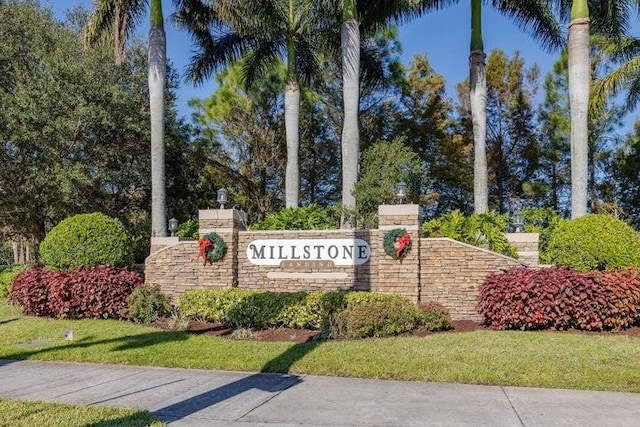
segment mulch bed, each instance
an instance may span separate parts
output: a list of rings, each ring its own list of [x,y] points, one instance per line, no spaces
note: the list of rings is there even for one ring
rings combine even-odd
[[[309,341],[319,335],[319,331],[285,328],[273,328],[261,330],[255,330],[237,329],[230,326],[217,323],[204,322],[192,320],[186,325],[186,330],[191,333],[201,335],[209,335],[220,336],[232,339],[245,339],[269,342],[281,341],[301,343]],[[435,334],[450,333],[458,333],[469,332],[479,330],[490,330],[478,322],[467,320],[452,321],[452,328],[446,331],[438,332],[429,332],[423,331],[406,333],[402,336],[426,336]],[[576,330],[560,331],[557,333],[577,333],[595,335],[625,335],[635,337],[640,337],[640,327],[636,326],[622,331],[608,332],[589,332]],[[171,330],[171,326],[167,319],[160,319],[151,325],[161,329]]]

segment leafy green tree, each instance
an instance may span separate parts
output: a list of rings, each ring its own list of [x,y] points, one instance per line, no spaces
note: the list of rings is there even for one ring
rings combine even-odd
[[[282,93],[284,82],[279,73],[275,72],[247,87],[244,82],[238,65],[220,73],[217,78],[218,88],[209,98],[191,103],[199,109],[194,117],[201,129],[195,140],[195,144],[204,161],[200,180],[214,182],[229,189],[231,202],[247,210],[251,221],[262,220],[269,211],[280,208],[282,197],[282,171],[286,158],[285,149],[281,143],[284,138],[284,127],[282,121],[282,110],[278,93]],[[211,195],[210,206],[215,205],[215,194]]]
[[[121,64],[124,58],[124,51],[127,39],[136,24],[149,6],[150,19],[148,67],[148,78],[151,131],[151,165],[152,198],[151,215],[152,219],[151,230],[152,236],[163,237],[167,235],[166,220],[165,144],[164,138],[165,126],[165,93],[167,66],[166,49],[166,40],[161,0],[96,0],[95,9],[86,28],[85,39],[88,45],[94,46],[105,38],[107,34],[113,35],[116,64]]]
[[[620,37],[624,35],[629,23],[631,7],[637,7],[637,0],[553,0],[562,18],[569,21],[568,52],[568,64],[571,123],[571,218],[577,218],[587,214],[587,200],[589,168],[588,164],[589,142],[589,125],[588,112],[591,86],[590,39],[591,34],[603,34],[610,37]]]
[[[640,121],[636,121],[633,132],[626,135],[623,146],[619,147],[615,155],[612,168],[614,181],[616,185],[616,200],[629,223],[637,229],[640,228]]]
[[[136,236],[149,236],[150,179],[148,93],[145,71],[147,53],[142,44],[134,41],[121,67],[115,67],[108,51],[102,48],[87,52],[83,50],[81,33],[77,30],[83,27],[88,15],[86,11],[74,10],[70,24],[55,22],[49,10],[24,3],[0,4],[0,29],[4,42],[0,48],[0,75],[4,77],[0,93],[0,136],[4,142],[0,155],[0,226],[7,227],[14,234],[25,236],[37,244],[52,225],[71,215],[99,210],[108,215],[119,218]],[[176,75],[170,71],[167,108],[167,146],[176,163],[169,171],[170,194],[177,195],[176,204],[189,197],[184,192],[185,179],[178,173],[192,163],[188,157],[186,128],[177,119],[175,104]]]
[[[427,170],[428,176],[432,178],[428,190],[434,195],[427,204],[431,215],[438,215],[456,209],[467,211],[471,210],[473,173],[471,156],[473,147],[470,140],[465,140],[453,125],[453,102],[446,98],[444,77],[434,70],[425,56],[415,56],[400,84],[400,96],[396,103],[397,107],[393,114],[393,134],[402,138],[405,142],[420,158]]]
[[[362,166],[363,170],[361,176],[356,185],[355,192],[358,209],[353,215],[358,219],[359,223],[368,228],[375,228],[377,224],[377,216],[378,206],[382,204],[397,204],[397,198],[395,193],[396,185],[400,180],[407,184],[407,202],[418,203],[422,195],[421,190],[428,184],[426,172],[417,154],[412,151],[401,139],[393,141],[378,141],[363,152]]]
[[[570,124],[569,103],[567,90],[568,86],[566,67],[567,59],[566,50],[563,50],[563,55],[554,63],[552,71],[544,78],[544,99],[539,111],[540,123],[540,164],[541,168],[537,177],[525,191],[528,197],[550,207],[557,212],[568,210],[564,202],[570,200],[570,155],[569,144]]]

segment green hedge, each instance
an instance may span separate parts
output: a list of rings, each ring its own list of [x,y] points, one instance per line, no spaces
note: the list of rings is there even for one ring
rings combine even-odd
[[[369,292],[261,292],[233,288],[229,289],[190,290],[184,293],[178,299],[178,310],[181,316],[233,325],[237,327],[252,328],[285,327],[321,330],[327,335],[355,338],[394,335],[416,329],[439,330],[448,328],[450,323],[448,313],[441,305],[433,303],[420,306],[416,306],[403,296]]]

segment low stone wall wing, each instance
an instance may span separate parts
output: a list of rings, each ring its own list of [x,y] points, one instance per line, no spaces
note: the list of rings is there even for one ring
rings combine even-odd
[[[422,238],[420,241],[421,253],[420,284],[420,301],[436,301],[448,308],[454,320],[482,320],[481,316],[475,311],[479,287],[489,274],[503,271],[515,266],[524,265],[519,261],[512,258],[447,238]]]

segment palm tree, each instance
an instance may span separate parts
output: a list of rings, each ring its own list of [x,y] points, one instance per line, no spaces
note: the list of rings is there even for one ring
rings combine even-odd
[[[571,116],[571,131],[570,135],[571,153],[571,218],[577,218],[587,214],[587,197],[589,136],[588,113],[591,81],[590,48],[590,31],[597,34],[601,34],[619,39],[626,31],[630,17],[630,11],[633,6],[638,7],[638,0],[553,0],[557,5],[562,17],[570,16],[569,26],[568,59],[569,91]]]
[[[223,66],[238,61],[242,61],[242,75],[247,86],[276,66],[279,61],[285,61],[287,70],[284,96],[287,161],[285,179],[285,207],[297,207],[299,196],[299,123],[300,83],[309,83],[319,72],[318,53],[329,51],[335,44],[330,41],[335,32],[330,20],[324,19],[330,6],[322,1],[306,0],[249,0],[245,1],[219,0],[214,3],[197,0],[179,0],[175,19],[178,25],[188,30],[194,38],[199,50],[192,58],[189,68],[189,77],[195,82],[201,82]]]
[[[485,69],[485,56],[482,35],[482,0],[471,0],[471,33],[470,56],[470,103],[473,126],[474,150],[474,212],[480,214],[488,211],[488,186],[486,150],[486,105],[487,91]],[[541,42],[544,47],[551,48],[559,47],[563,42],[560,26],[547,2],[543,0],[520,1],[516,0],[492,0],[492,6],[498,11],[515,20],[516,24],[524,28],[531,26],[533,36]]]
[[[341,40],[342,54],[343,84],[343,98],[344,116],[341,145],[342,149],[342,228],[350,228],[355,226],[355,219],[353,214],[355,210],[355,197],[353,193],[358,176],[360,151],[359,142],[359,115],[361,52],[361,33],[370,34],[392,23],[407,20],[425,13],[457,2],[459,0],[378,0],[372,1],[344,0],[337,3],[342,12]]]
[[[472,118],[472,126],[474,146],[474,212],[479,215],[488,211],[488,177],[486,147],[486,129],[487,85],[485,71],[485,56],[482,37],[481,22],[481,0],[471,0],[471,29],[470,62],[470,106]]]
[[[163,237],[167,236],[166,223],[166,199],[164,139],[164,96],[166,73],[166,41],[161,0],[150,0],[150,20],[148,74],[151,126],[151,193],[152,197],[151,216],[152,223],[151,236],[156,237]],[[106,34],[112,33],[115,47],[115,61],[118,65],[122,64],[125,54],[125,44],[135,25],[144,14],[149,3],[147,0],[95,0],[94,11],[91,16],[85,32],[85,41],[90,46],[96,45]]]
[[[589,12],[587,0],[573,0],[571,11],[571,20],[569,24],[568,59],[568,71],[571,125],[570,139],[571,155],[571,218],[577,218],[587,214],[588,153],[588,116],[589,90],[591,82],[590,72],[591,72],[589,56],[590,51],[589,34]]]

